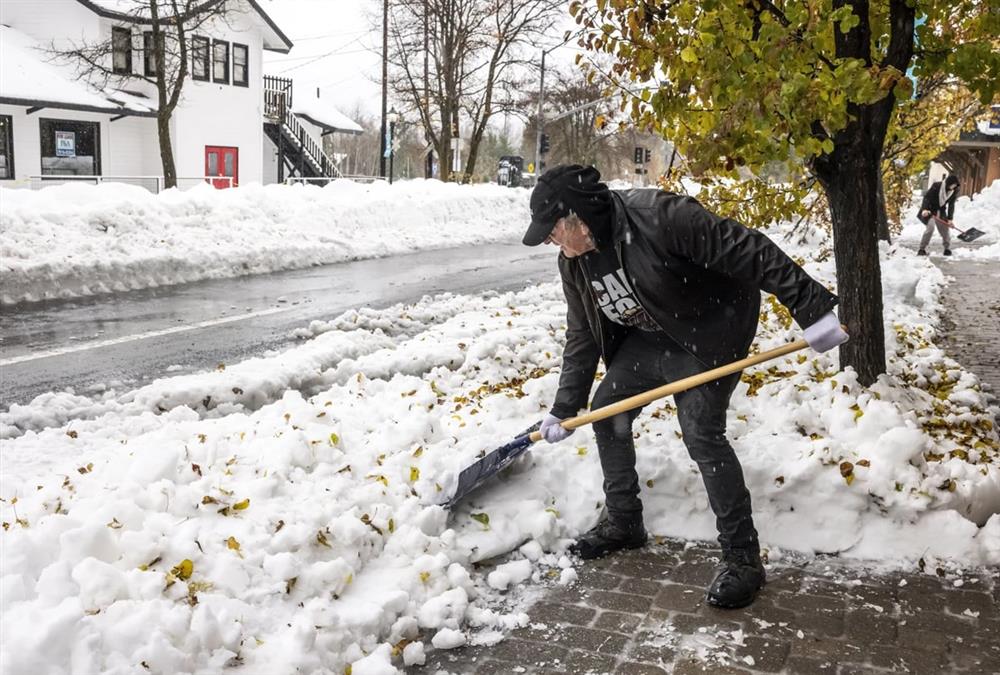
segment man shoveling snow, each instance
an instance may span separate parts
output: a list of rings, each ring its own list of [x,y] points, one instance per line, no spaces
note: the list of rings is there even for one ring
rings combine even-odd
[[[832,310],[838,300],[764,235],[706,211],[692,198],[656,190],[609,190],[593,167],[557,166],[541,177],[531,196],[532,220],[522,242],[530,247],[549,242],[560,246],[559,267],[568,308],[566,340],[556,401],[539,430],[550,444],[566,439],[572,432],[559,424],[586,406],[599,359],[603,358],[608,370],[591,403],[592,409],[607,406],[636,394],[746,356],[757,329],[761,290],[774,294],[805,331],[805,340],[820,353],[841,344],[848,338]],[[724,564],[708,588],[708,603],[733,609],[751,604],[766,580],[748,492],[739,461],[725,434],[727,409],[739,372],[678,394],[675,399],[686,448],[700,469],[719,532]],[[581,537],[572,549],[586,560],[627,548],[638,548],[647,543],[631,425],[640,407],[593,424],[604,477],[607,518]]]

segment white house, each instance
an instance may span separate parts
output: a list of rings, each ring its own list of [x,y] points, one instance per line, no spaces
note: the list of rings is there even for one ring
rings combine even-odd
[[[86,176],[135,182],[156,190],[162,173],[156,118],[155,59],[151,59],[151,35],[134,0],[0,0],[0,185],[19,186]],[[266,92],[262,71],[263,49],[287,53],[293,45],[255,0],[226,0],[230,13],[225,21],[212,20],[189,35],[190,73],[170,122],[170,135],[180,187],[218,176],[216,186],[277,180],[278,175],[329,176],[338,174],[332,160],[322,154],[319,132],[296,116],[290,83]],[[115,78],[104,88],[80,78],[78,64],[53,59],[53,52],[85,44],[108,43],[115,45],[105,67],[118,73],[141,76]],[[361,131],[349,119],[344,131]],[[281,172],[274,170],[278,155],[284,159]]]

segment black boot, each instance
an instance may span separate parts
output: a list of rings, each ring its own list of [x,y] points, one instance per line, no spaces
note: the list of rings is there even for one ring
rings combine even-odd
[[[943,250],[943,255],[947,256],[951,256],[952,254],[951,250],[947,248]]]
[[[723,553],[723,562],[719,573],[709,587],[707,595],[708,603],[717,607],[733,609],[745,607],[753,602],[757,593],[766,581],[766,574],[757,549],[732,549]]]
[[[647,542],[648,538],[642,522],[621,527],[612,523],[608,520],[604,520],[583,535],[569,548],[570,552],[584,559],[595,559],[623,549],[635,549],[643,547]]]
[[[922,248],[918,250],[917,255],[920,256],[927,256],[928,254],[926,250]]]

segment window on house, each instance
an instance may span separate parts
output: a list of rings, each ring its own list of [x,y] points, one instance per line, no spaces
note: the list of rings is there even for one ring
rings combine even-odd
[[[249,86],[249,76],[248,69],[249,55],[248,46],[235,43],[233,43],[233,84],[241,86]]]
[[[86,122],[43,118],[39,120],[40,130],[41,172],[43,176],[101,175],[100,153],[100,124],[96,122]]]
[[[156,77],[158,63],[152,30],[143,33],[144,74],[148,77]]]
[[[220,83],[229,84],[229,42],[216,40],[213,43],[213,81]]]
[[[209,81],[210,77],[209,67],[210,59],[210,42],[208,38],[199,36],[193,36],[192,41],[191,58],[193,79],[200,81]]]
[[[112,45],[113,73],[132,73],[132,58],[131,33],[130,29],[123,27],[112,27]]]
[[[13,149],[12,126],[12,116],[8,115],[0,115],[0,180],[9,180],[14,178],[14,162]]]

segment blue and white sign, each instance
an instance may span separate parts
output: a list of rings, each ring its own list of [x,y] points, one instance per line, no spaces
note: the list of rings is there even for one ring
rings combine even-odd
[[[75,146],[75,132],[55,131],[56,157],[76,157]]]

